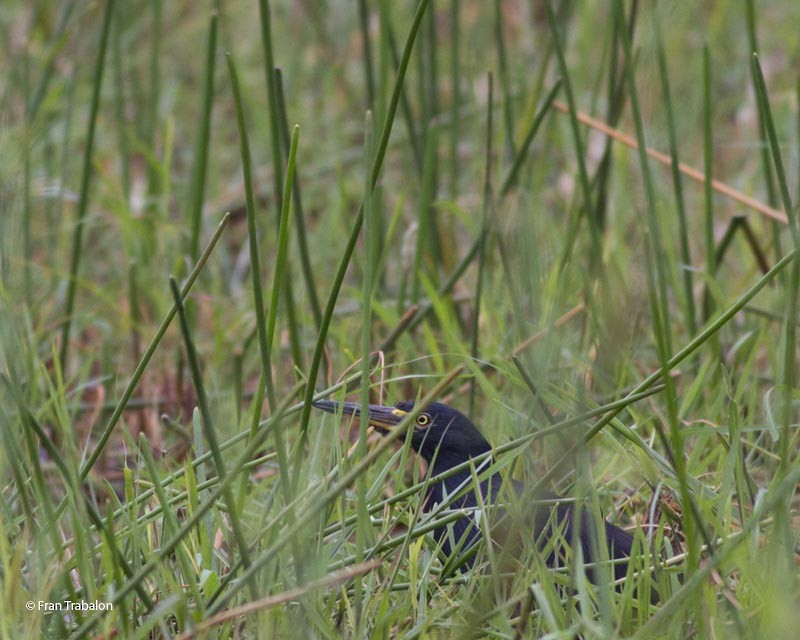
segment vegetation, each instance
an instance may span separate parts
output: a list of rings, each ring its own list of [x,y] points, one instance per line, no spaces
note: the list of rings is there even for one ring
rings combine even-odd
[[[21,1],[8,0],[2,13],[0,191],[0,633],[4,637],[552,637],[795,637],[800,623],[798,572],[798,208],[798,4],[784,2],[684,3],[423,0],[356,2]],[[439,557],[429,532],[453,513],[422,514],[425,470],[407,446],[311,408],[312,398],[385,402],[436,397],[470,416],[496,448],[496,465],[511,477],[557,491],[635,533],[643,555],[622,585],[588,583],[577,555],[566,570],[549,570],[532,538],[516,559],[483,547],[474,571],[460,572]],[[111,611],[44,611],[41,604],[69,602],[113,604]],[[662,595],[656,604],[637,597],[653,584]]]

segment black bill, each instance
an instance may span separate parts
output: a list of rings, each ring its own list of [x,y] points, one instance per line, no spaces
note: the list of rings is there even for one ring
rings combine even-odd
[[[368,424],[384,433],[388,432],[391,428],[401,422],[408,412],[402,410],[392,406],[376,405],[370,404],[368,407]],[[321,400],[311,403],[314,407],[330,413],[338,413],[341,409],[342,415],[352,415],[360,417],[362,404],[354,402],[340,402],[328,400]]]

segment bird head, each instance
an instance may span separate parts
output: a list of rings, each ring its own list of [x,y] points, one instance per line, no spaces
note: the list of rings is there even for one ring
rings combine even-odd
[[[469,419],[460,412],[446,405],[434,402],[427,405],[418,414],[410,431],[410,446],[429,463],[433,462],[435,467],[448,468],[491,450],[491,446]],[[385,436],[414,409],[415,401],[401,401],[394,406],[368,405],[368,424]],[[344,415],[361,416],[361,403],[322,400],[312,403],[315,407],[331,413],[338,413],[340,409]]]

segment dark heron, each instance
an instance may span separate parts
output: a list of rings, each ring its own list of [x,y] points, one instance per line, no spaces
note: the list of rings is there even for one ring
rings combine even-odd
[[[478,506],[496,503],[503,494],[503,476],[498,472],[480,474],[492,466],[491,445],[469,419],[457,410],[440,403],[430,403],[417,416],[409,432],[411,448],[425,459],[428,465],[428,476],[433,478],[471,459],[481,458],[475,465],[481,478],[479,497],[474,485],[472,471],[468,468],[430,485],[423,509],[427,512],[449,500],[449,508],[464,510],[466,514],[478,512]],[[629,533],[604,520],[604,536],[600,536],[596,526],[597,520],[585,508],[579,511],[552,493],[542,490],[529,500],[522,483],[511,479],[508,483],[520,501],[533,504],[525,510],[524,526],[528,531],[532,528],[538,548],[544,551],[548,566],[564,566],[565,546],[580,543],[584,563],[589,564],[599,560],[599,540],[604,538],[609,560],[613,561],[614,578],[618,580],[626,577],[633,539]],[[434,530],[434,537],[448,559],[454,552],[466,554],[471,551],[470,556],[461,566],[469,569],[474,561],[474,545],[481,538],[483,530],[473,516],[466,515],[453,523],[451,533],[446,525]],[[414,409],[414,401],[405,401],[393,406],[369,405],[368,424],[385,435]],[[316,408],[332,413],[360,416],[362,404],[321,400],[313,403]],[[586,574],[596,582],[594,570],[589,568]],[[575,536],[575,523],[579,523],[579,533]]]

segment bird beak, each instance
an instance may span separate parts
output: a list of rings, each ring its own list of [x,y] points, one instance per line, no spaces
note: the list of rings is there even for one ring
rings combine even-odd
[[[393,427],[401,422],[408,412],[402,410],[392,406],[375,405],[371,404],[368,407],[368,424],[384,434],[388,433]],[[328,400],[320,400],[312,403],[313,406],[327,412],[337,414],[341,409],[342,415],[349,415],[360,416],[362,407],[361,403],[351,402],[340,402]]]

